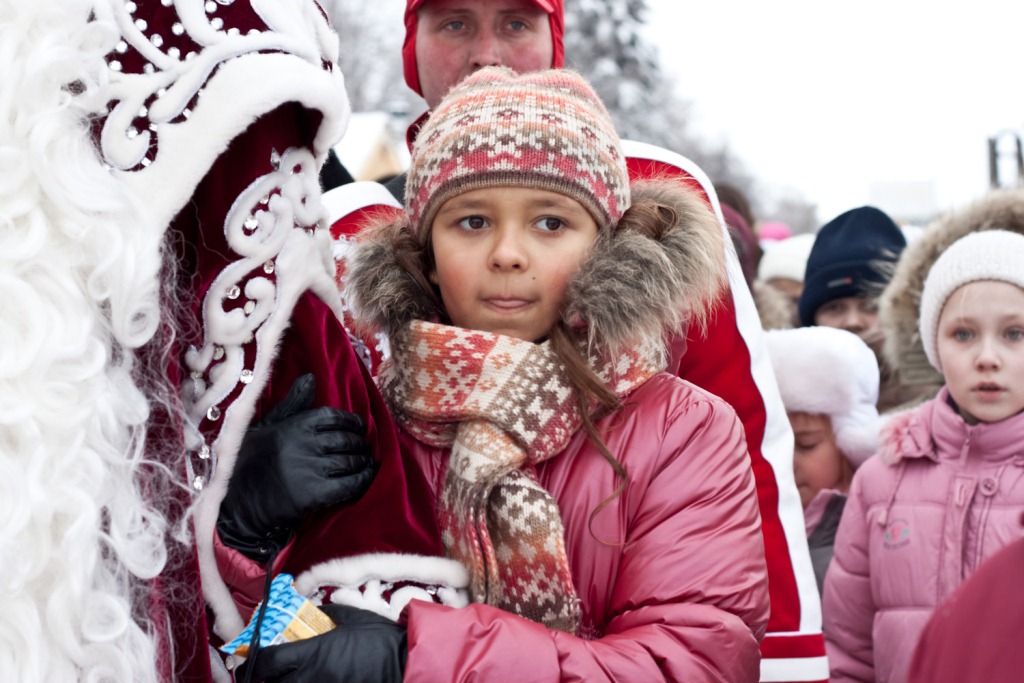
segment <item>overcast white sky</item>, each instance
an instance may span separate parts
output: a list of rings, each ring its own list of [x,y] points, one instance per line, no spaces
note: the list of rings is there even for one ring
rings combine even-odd
[[[976,0],[968,4],[937,0],[866,0],[856,3],[831,0],[649,0],[650,38],[659,50],[664,68],[674,74],[681,94],[694,102],[697,129],[717,140],[725,140],[754,173],[777,190],[791,187],[819,206],[819,218],[826,220],[849,208],[870,202],[872,182],[934,182],[936,210],[958,206],[986,192],[988,185],[987,138],[1005,129],[1024,130],[1024,71],[1021,38],[1024,25],[1024,3],[1020,0]]]

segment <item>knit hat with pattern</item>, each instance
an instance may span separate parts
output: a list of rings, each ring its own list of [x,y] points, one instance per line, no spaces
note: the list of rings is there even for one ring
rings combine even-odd
[[[489,187],[512,186],[545,189],[569,196],[587,209],[602,230],[614,227],[630,203],[629,181],[620,139],[604,106],[588,82],[574,71],[553,69],[519,75],[504,67],[489,67],[476,72],[452,89],[427,120],[414,143],[406,190],[406,205],[414,230],[424,235],[441,206],[449,199],[464,192]]]
[[[1021,234],[1004,230],[986,230],[966,235],[949,246],[936,260],[929,271],[922,290],[919,321],[919,330],[923,347],[930,364],[942,373],[942,369],[937,350],[937,335],[940,315],[949,297],[962,285],[973,282],[989,280],[1006,282],[1024,288],[1024,238]]]

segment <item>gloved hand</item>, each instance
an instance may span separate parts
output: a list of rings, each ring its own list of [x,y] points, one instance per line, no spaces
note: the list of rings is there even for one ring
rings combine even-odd
[[[353,413],[326,407],[308,410],[314,398],[315,381],[310,373],[296,380],[283,400],[246,432],[218,515],[217,529],[223,543],[262,563],[284,546],[295,526],[313,512],[357,499],[368,489],[376,472],[362,419]]]
[[[321,608],[338,626],[333,630],[309,639],[257,649],[256,655],[245,662],[236,673],[236,680],[243,681],[252,675],[252,680],[272,683],[285,680],[289,683],[331,683],[335,682],[358,683],[389,683],[402,681],[408,652],[406,628],[386,618],[365,610],[348,606],[329,604]]]

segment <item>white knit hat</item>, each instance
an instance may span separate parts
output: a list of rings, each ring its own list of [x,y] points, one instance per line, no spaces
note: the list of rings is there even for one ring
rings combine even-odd
[[[930,364],[942,373],[937,351],[937,334],[940,315],[946,302],[956,289],[967,283],[987,280],[1008,282],[1024,289],[1024,235],[1003,230],[984,230],[966,235],[949,246],[938,258],[930,269],[923,288],[920,305],[919,328],[922,345]]]
[[[765,249],[758,266],[758,280],[766,281],[778,278],[784,278],[803,283],[807,260],[815,239],[815,234],[800,234],[775,242],[769,242]]]
[[[838,448],[855,468],[876,452],[881,424],[876,405],[878,399],[880,375],[875,353],[856,335],[842,329],[820,326],[797,328],[766,332],[767,347],[786,411],[829,415]]]

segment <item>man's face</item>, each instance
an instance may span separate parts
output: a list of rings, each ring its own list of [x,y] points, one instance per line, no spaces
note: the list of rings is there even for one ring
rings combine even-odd
[[[554,58],[549,14],[529,0],[430,0],[420,8],[417,15],[416,58],[421,91],[430,109],[435,108],[450,88],[478,69],[487,66],[506,66],[520,73],[551,68]]]

